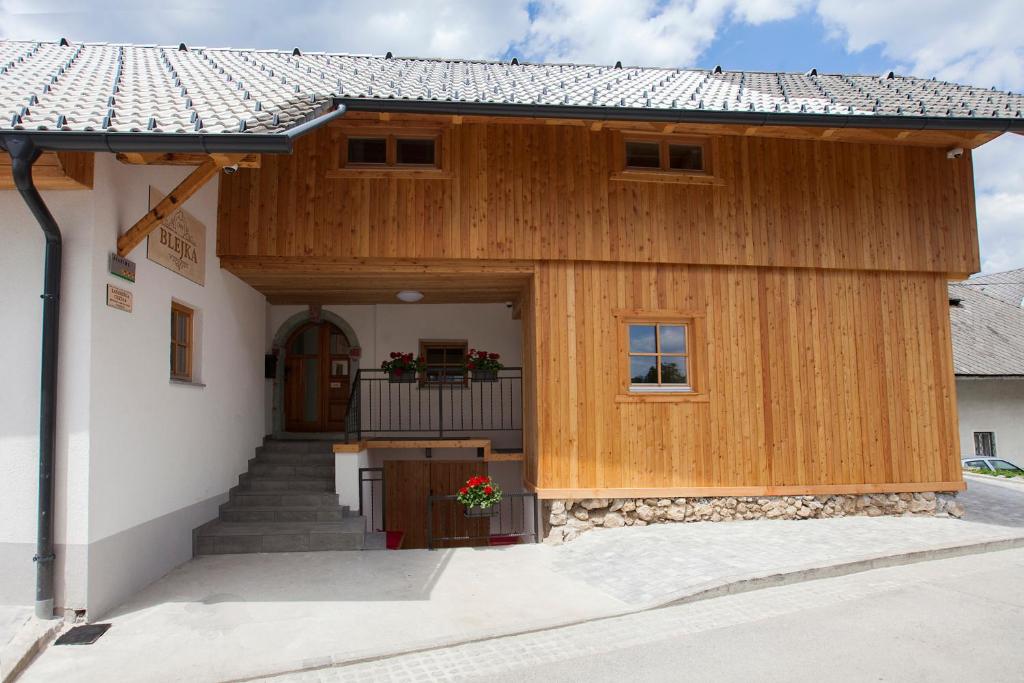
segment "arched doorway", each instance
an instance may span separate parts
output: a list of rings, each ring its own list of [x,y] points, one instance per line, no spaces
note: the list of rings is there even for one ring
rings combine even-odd
[[[290,334],[285,345],[284,368],[284,429],[290,432],[344,432],[344,421],[349,400],[351,368],[349,352],[352,345],[344,332],[336,325],[328,321],[310,321],[299,326]]]

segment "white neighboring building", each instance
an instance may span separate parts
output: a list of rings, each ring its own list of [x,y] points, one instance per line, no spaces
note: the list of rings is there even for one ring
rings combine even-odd
[[[1024,305],[1024,268],[1008,272],[979,275],[961,283],[950,283],[949,293],[961,447],[962,456],[994,455],[1019,464],[1024,461]]]

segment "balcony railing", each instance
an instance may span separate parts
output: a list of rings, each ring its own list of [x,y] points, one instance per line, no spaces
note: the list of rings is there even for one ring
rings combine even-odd
[[[412,434],[440,438],[470,434],[522,431],[522,368],[503,368],[491,382],[461,377],[429,378],[420,376],[409,382],[394,382],[385,371],[377,369],[360,369],[354,378],[345,422],[347,436],[359,439],[366,435]]]

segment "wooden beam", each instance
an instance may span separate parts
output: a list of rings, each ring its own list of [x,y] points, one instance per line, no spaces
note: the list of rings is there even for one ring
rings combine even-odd
[[[119,255],[123,257],[132,251],[139,244],[168,216],[219,172],[224,164],[222,159],[218,160],[210,159],[195,169],[176,187],[152,209],[140,219],[127,231],[118,238],[117,246]]]
[[[135,153],[119,153],[115,156],[120,163],[130,164],[149,165],[198,166],[208,160],[211,155],[192,153],[170,153],[146,154],[134,152]],[[249,154],[240,158],[236,155],[232,155],[235,159],[234,163],[241,168],[259,168],[261,164],[261,156],[257,154]]]
[[[601,130],[604,125],[604,121],[593,121],[590,126],[591,131],[597,132]]]

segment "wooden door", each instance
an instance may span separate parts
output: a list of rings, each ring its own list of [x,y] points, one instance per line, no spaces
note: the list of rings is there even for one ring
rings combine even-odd
[[[426,548],[426,501],[430,491],[430,461],[414,461],[388,460],[384,463],[384,487],[385,519],[387,531],[399,531],[404,533],[402,548]]]
[[[427,496],[432,495],[452,495],[472,476],[487,474],[486,462],[478,461],[390,460],[384,462],[385,514],[387,530],[404,532],[403,549],[427,548]],[[451,547],[473,545],[486,545],[490,519],[467,519],[463,513],[463,507],[455,501],[434,503],[433,512],[433,529],[435,536],[456,536],[465,535],[483,537],[473,541],[437,543],[435,547]]]
[[[459,547],[487,545],[487,538],[490,528],[490,518],[467,518],[464,514],[464,507],[456,501],[439,501],[433,506],[432,524],[435,537],[471,536],[474,540],[438,542],[435,547]],[[466,460],[467,461],[440,461],[431,463],[430,474],[430,487],[435,495],[454,495],[471,477],[488,474],[486,462]]]
[[[316,323],[310,322],[297,329],[286,343],[284,409],[286,431],[343,431],[350,389],[349,379],[350,367],[348,340],[339,328],[330,323]]]

